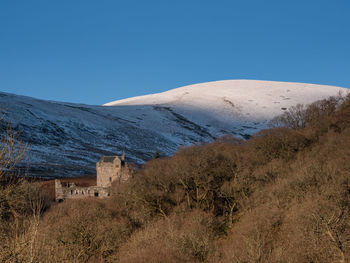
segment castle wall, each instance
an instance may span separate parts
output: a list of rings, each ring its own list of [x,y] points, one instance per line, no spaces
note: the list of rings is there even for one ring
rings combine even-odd
[[[89,197],[100,198],[102,198],[110,196],[110,189],[108,188],[96,186],[84,187],[79,187],[74,185],[72,186],[63,187],[60,181],[61,180],[56,179],[55,182],[56,197],[56,201],[62,201],[66,199],[77,199]]]
[[[114,163],[98,163],[97,166],[97,186],[106,187],[110,187],[113,180],[117,176],[117,172],[118,172],[114,166]]]

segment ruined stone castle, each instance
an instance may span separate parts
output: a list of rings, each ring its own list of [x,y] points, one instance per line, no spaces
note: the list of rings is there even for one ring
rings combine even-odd
[[[125,159],[124,153],[122,156],[105,156],[101,157],[100,161],[96,163],[97,181],[96,186],[82,187],[78,186],[74,183],[69,183],[66,185],[62,185],[61,181],[58,179],[55,180],[55,187],[56,201],[60,202],[66,199],[72,199],[90,197],[97,197],[101,198],[110,196],[110,192],[111,188],[113,182],[117,182],[121,183],[127,180],[130,176],[131,169]]]

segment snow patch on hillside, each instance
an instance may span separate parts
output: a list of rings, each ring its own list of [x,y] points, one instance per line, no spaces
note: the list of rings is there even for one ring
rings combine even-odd
[[[226,134],[232,134],[238,137],[245,138],[267,127],[268,121],[288,108],[299,103],[308,104],[317,100],[337,95],[341,91],[345,94],[348,90],[338,87],[308,84],[264,81],[229,80],[190,85],[161,93],[136,97],[109,103],[104,106],[96,106],[40,100],[33,98],[4,93],[0,93],[0,107],[7,110],[6,119],[11,122],[14,130],[19,132],[21,140],[30,146],[26,159],[21,164],[29,175],[47,177],[72,176],[95,173],[95,164],[99,159],[101,155],[109,155],[120,154],[124,149],[129,161],[140,163],[151,159],[156,151],[165,156],[173,154],[180,146],[212,141],[216,138]]]

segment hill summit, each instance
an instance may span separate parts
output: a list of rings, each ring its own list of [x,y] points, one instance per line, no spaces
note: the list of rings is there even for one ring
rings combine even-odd
[[[181,146],[212,141],[221,136],[229,134],[242,138],[247,138],[258,131],[267,127],[269,120],[285,111],[291,106],[298,104],[309,104],[315,101],[337,95],[341,92],[346,93],[347,89],[331,86],[308,84],[250,80],[226,80],[192,85],[171,90],[166,92],[121,100],[108,103],[103,106],[94,106],[61,102],[46,101],[27,97],[4,93],[0,93],[0,106],[7,109],[6,121],[12,122],[12,128],[16,131],[20,131],[20,139],[30,146],[28,154],[23,166],[28,174],[40,176],[73,176],[94,173],[95,163],[102,155],[115,155],[125,151],[131,162],[142,163],[152,158],[155,152],[159,152],[161,156],[170,156]]]

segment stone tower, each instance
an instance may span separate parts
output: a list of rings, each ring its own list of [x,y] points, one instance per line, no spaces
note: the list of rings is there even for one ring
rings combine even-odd
[[[102,187],[110,187],[112,183],[113,182],[117,180],[120,182],[122,182],[128,179],[129,174],[127,165],[125,161],[125,156],[124,154],[121,156],[105,156],[101,157],[100,161],[96,163],[97,179],[97,186]]]

